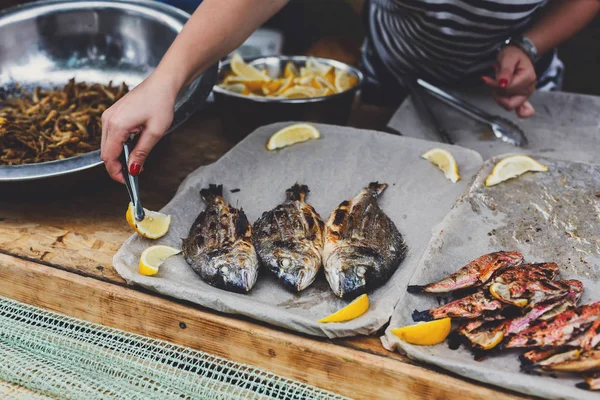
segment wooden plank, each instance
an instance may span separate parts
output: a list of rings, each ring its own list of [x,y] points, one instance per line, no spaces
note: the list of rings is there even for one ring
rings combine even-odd
[[[313,339],[266,327],[246,321],[208,312],[156,296],[5,255],[0,253],[0,295],[93,322],[154,338],[165,340],[224,357],[230,360],[263,368],[278,374],[357,399],[437,398],[466,400],[500,396],[504,399],[521,399],[525,397],[496,390],[422,367],[406,363],[394,358],[340,346],[334,342]]]

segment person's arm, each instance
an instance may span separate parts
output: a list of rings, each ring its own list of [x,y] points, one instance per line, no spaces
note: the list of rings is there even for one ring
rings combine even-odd
[[[140,137],[130,157],[129,171],[134,175],[139,174],[147,156],[172,122],[176,96],[180,90],[210,66],[237,48],[261,25],[284,6],[288,0],[204,0],[185,25],[170,47],[153,73],[139,85],[111,107],[105,111],[102,117],[102,132],[101,157],[110,176],[120,182],[124,182],[118,159],[122,151],[122,145],[132,131],[140,130]]]
[[[485,83],[493,89],[493,96],[498,103],[509,111],[515,110],[520,117],[525,118],[534,115],[535,111],[528,100],[535,90],[536,78],[534,67],[527,55],[519,48],[515,46],[507,46],[497,56],[496,80],[487,77],[483,78]],[[536,46],[539,55],[546,53],[568,39],[588,24],[600,10],[600,0],[551,0],[545,13],[524,35]]]

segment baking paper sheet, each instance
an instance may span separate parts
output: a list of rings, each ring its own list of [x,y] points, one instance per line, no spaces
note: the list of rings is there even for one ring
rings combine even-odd
[[[114,257],[114,268],[131,284],[136,284],[165,295],[192,302],[221,312],[239,314],[275,325],[311,335],[337,337],[372,333],[389,321],[393,308],[430,239],[432,228],[441,221],[482,164],[481,157],[473,151],[451,146],[440,146],[450,150],[457,160],[463,180],[455,184],[446,179],[441,171],[419,156],[432,147],[432,143],[383,133],[326,125],[316,125],[322,134],[321,139],[302,143],[273,152],[266,151],[267,138],[288,123],[281,123],[259,128],[214,164],[198,169],[186,178],[173,199],[161,211],[173,216],[170,232],[162,239],[153,241],[132,235]],[[347,305],[332,293],[322,272],[311,287],[298,294],[289,293],[266,271],[262,270],[254,289],[247,295],[232,293],[206,285],[192,270],[181,255],[167,260],[156,276],[143,276],[138,273],[138,262],[141,252],[150,245],[159,244],[181,247],[181,239],[187,236],[191,224],[204,207],[198,191],[211,183],[223,184],[226,201],[243,208],[252,223],[265,211],[273,208],[285,199],[285,190],[297,182],[308,184],[310,191],[307,200],[325,219],[344,200],[353,198],[370,181],[386,182],[389,186],[378,202],[403,233],[410,253],[387,284],[371,293],[369,311],[357,319],[343,323],[320,324],[315,321]],[[231,193],[231,189],[241,189],[236,193]]]
[[[550,168],[548,173],[527,173],[518,178],[487,188],[483,184],[493,166],[502,156],[486,162],[473,183],[438,227],[415,273],[410,280],[410,284],[424,284],[436,281],[454,272],[471,260],[490,252],[502,250],[523,252],[526,262],[556,262],[560,268],[560,279],[580,279],[585,289],[580,304],[600,300],[600,192],[600,165],[567,162],[541,157],[535,157]],[[555,399],[600,399],[600,394],[576,388],[575,384],[584,379],[561,376],[557,378],[529,375],[519,372],[518,352],[508,352],[502,355],[491,356],[480,362],[475,361],[473,355],[462,347],[458,350],[451,350],[446,343],[434,346],[415,346],[402,342],[389,331],[394,328],[414,323],[411,317],[413,310],[424,310],[438,305],[435,295],[409,294],[405,292],[396,307],[389,326],[382,340],[386,348],[398,350],[417,360],[428,362],[473,379],[529,394]]]
[[[427,99],[433,112],[457,145],[477,151],[485,160],[498,155],[517,151],[527,154],[541,154],[551,157],[581,162],[596,162],[600,145],[600,97],[562,92],[537,92],[529,99],[537,111],[533,117],[526,119],[519,119],[515,113],[506,111],[495,102],[486,88],[467,91],[456,92],[457,96],[494,115],[509,119],[522,128],[529,142],[526,147],[518,149],[495,138],[489,127],[470,118],[438,100],[427,95]],[[432,124],[420,113],[411,98],[407,98],[388,123],[389,127],[399,131],[405,136],[434,141],[440,141]]]

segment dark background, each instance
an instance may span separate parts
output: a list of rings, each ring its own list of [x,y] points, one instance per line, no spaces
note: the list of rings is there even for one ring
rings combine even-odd
[[[321,54],[357,65],[360,45],[364,31],[360,14],[362,9],[363,0],[291,0],[288,5],[265,25],[280,30],[285,36],[284,54],[308,54],[317,56]],[[600,95],[600,80],[598,76],[600,71],[600,17],[597,17],[590,25],[559,47],[559,54],[566,66],[564,87],[564,91],[596,95]],[[0,0],[0,9],[27,2],[23,0]],[[175,3],[186,4],[192,0],[169,0]]]

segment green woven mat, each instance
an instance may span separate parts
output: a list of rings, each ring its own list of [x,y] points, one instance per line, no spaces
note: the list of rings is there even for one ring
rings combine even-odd
[[[34,399],[61,398],[90,400],[95,399],[183,399],[263,400],[347,399],[341,396],[255,368],[188,348],[91,323],[20,303],[0,296],[0,399]]]

